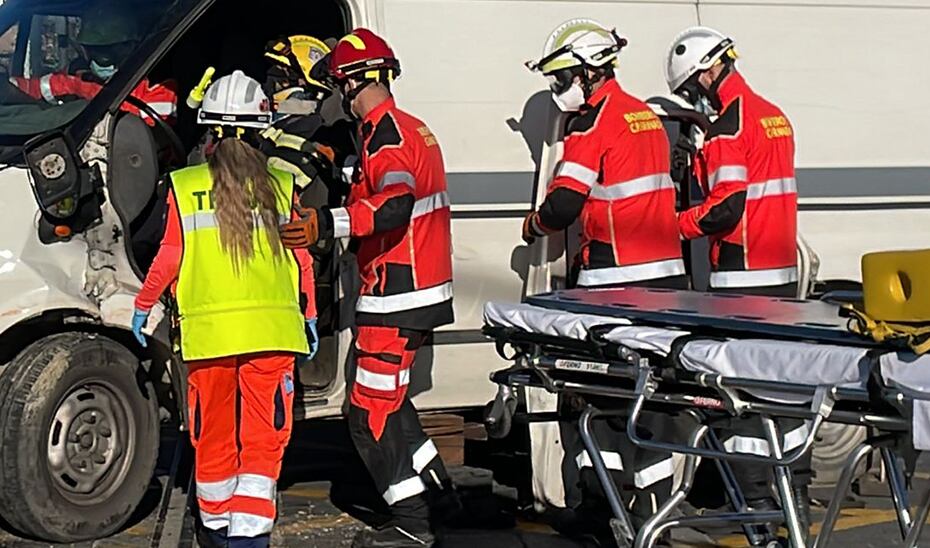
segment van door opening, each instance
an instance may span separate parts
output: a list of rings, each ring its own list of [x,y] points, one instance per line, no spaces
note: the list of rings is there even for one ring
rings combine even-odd
[[[337,40],[350,30],[351,16],[348,6],[341,0],[310,2],[291,0],[276,2],[273,9],[257,8],[253,1],[216,1],[169,50],[153,68],[148,77],[151,82],[173,81],[177,83],[179,99],[177,120],[173,128],[187,153],[193,152],[207,129],[196,122],[196,111],[185,106],[186,95],[198,83],[207,67],[216,68],[216,78],[239,69],[262,83],[269,65],[263,51],[270,41],[295,34],[311,35],[325,41]],[[316,258],[317,301],[320,314],[319,330],[322,339],[319,352],[313,361],[304,363],[299,369],[298,376],[307,401],[316,400],[330,388],[337,375],[338,351],[336,339],[333,335],[338,314],[334,313],[336,298],[336,262],[330,253]],[[162,166],[161,184],[139,188],[145,204],[138,213],[125,220],[130,237],[131,254],[141,277],[146,273],[157,251],[164,229],[165,185],[163,180],[170,166]],[[324,123],[331,124],[342,116],[338,96],[323,103]],[[110,188],[118,188],[122,185],[139,185],[137,181],[113,180]]]

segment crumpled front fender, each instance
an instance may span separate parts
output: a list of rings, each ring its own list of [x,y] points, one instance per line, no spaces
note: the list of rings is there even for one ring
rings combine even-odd
[[[0,334],[17,324],[51,311],[62,310],[78,311],[104,325],[130,330],[134,296],[141,285],[131,268],[126,257],[114,257],[113,278],[117,288],[105,298],[98,301],[88,296],[85,287],[88,265],[88,244],[79,236],[68,242],[45,244],[38,239],[38,227],[39,212],[30,188],[28,172],[24,169],[8,168],[0,172],[0,302]],[[153,312],[149,324],[150,332],[164,317],[163,308],[159,306]],[[111,222],[116,217],[110,208],[105,208],[104,223]]]

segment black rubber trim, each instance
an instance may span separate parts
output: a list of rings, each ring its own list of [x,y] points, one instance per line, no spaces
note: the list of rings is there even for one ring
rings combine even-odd
[[[523,218],[533,210],[528,208],[526,209],[487,210],[458,211],[452,210],[452,219],[490,219],[513,218]]]
[[[799,211],[860,211],[883,210],[907,210],[930,209],[930,201],[922,202],[899,202],[877,203],[840,203],[818,204],[808,204],[800,203],[798,206]]]

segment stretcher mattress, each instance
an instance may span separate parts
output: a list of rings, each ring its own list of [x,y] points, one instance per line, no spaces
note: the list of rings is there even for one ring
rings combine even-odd
[[[718,374],[726,377],[817,386],[834,386],[866,390],[874,361],[869,358],[870,350],[859,344],[845,345],[784,340],[786,330],[780,329],[773,340],[761,337],[766,331],[760,328],[747,329],[745,325],[730,330],[727,321],[701,325],[698,333],[680,328],[683,322],[674,322],[675,327],[661,327],[656,315],[645,321],[648,325],[637,325],[639,319],[652,308],[641,302],[639,313],[627,316],[628,309],[623,307],[603,308],[611,314],[580,314],[555,307],[559,301],[548,299],[546,308],[529,304],[487,303],[484,313],[485,325],[516,329],[524,332],[585,341],[594,327],[599,327],[598,336],[605,341],[669,357],[676,339],[686,336],[690,339],[678,348],[677,361],[691,372]],[[917,449],[930,450],[930,356],[919,357],[890,350],[879,357],[881,377],[887,386],[914,399],[914,442]],[[782,403],[798,404],[805,403],[802,396],[781,392],[776,389],[753,391],[753,396]],[[779,320],[766,319],[762,304],[752,311],[770,325]],[[660,299],[654,306],[663,308],[667,303]],[[830,340],[843,340],[830,335]],[[570,300],[568,308],[578,300]]]
[[[626,318],[639,325],[673,326],[695,332],[711,331],[779,338],[868,347],[876,344],[848,331],[846,320],[838,315],[836,306],[818,301],[803,301],[794,299],[732,294],[716,294],[666,289],[629,287],[606,289],[573,289],[529,297],[526,302],[539,307],[584,314]]]

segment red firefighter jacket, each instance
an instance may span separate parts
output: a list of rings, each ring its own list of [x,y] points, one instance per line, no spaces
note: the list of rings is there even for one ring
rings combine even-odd
[[[740,74],[734,71],[723,79],[718,91],[722,109],[719,117],[708,131],[701,159],[694,164],[706,196],[706,202],[679,214],[680,234],[689,239],[710,235],[712,272],[710,282],[713,288],[766,287],[783,285],[797,281],[797,191],[795,177],[793,128],[784,113],[777,107],[752,91]]]
[[[360,126],[361,150],[360,166],[345,207],[331,210],[335,238],[352,237],[358,242],[357,256],[362,284],[356,311],[357,325],[374,325],[426,330],[453,322],[452,295],[451,214],[442,154],[436,138],[423,122],[397,108],[393,99],[388,99],[367,115]]]
[[[536,215],[530,218],[533,232],[550,233],[568,228],[580,214],[582,227],[580,286],[597,286],[628,283],[686,274],[675,215],[675,187],[669,174],[670,166],[668,137],[660,120],[646,104],[623,91],[616,80],[612,79],[591,96],[585,109],[568,123],[563,155],[545,201]]]
[[[79,75],[59,74],[48,74],[38,78],[26,78],[16,77],[11,79],[12,83],[23,92],[36,99],[42,99],[51,104],[56,104],[69,97],[87,100],[93,99],[103,87],[99,82],[86,80]],[[152,107],[163,119],[172,120],[176,117],[177,103],[176,85],[172,82],[151,85],[146,78],[132,91],[131,95]],[[150,125],[154,124],[147,114],[128,102],[124,102],[120,110],[140,116]]]

